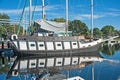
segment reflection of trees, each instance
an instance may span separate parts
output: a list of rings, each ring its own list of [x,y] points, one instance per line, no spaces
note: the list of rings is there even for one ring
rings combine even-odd
[[[115,50],[120,50],[120,44],[115,44],[114,47],[115,45]]]
[[[9,67],[10,66],[6,65],[0,69],[0,74],[5,73],[9,71]]]
[[[103,45],[101,52],[104,54],[109,55],[114,55],[115,51],[115,46],[107,45]]]
[[[5,73],[9,71],[10,65],[6,64],[8,63],[7,60],[8,59],[5,59],[5,63],[6,63],[4,67],[2,65],[1,61],[2,62],[0,57],[0,64],[1,62],[0,66],[0,74]]]

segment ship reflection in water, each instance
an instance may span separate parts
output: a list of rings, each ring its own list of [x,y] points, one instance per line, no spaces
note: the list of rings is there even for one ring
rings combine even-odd
[[[31,58],[31,55],[30,57],[28,56],[24,56],[16,58],[15,58],[14,62],[7,75],[7,79],[8,78],[12,76],[18,76],[20,74],[30,74],[41,75],[45,73],[46,72],[47,72],[51,75],[49,76],[56,74],[60,71],[62,70],[77,69],[82,68],[91,63],[95,61],[97,61],[101,62],[103,60],[100,56],[98,52],[94,52],[90,53],[86,53],[80,54],[81,55],[82,55],[84,56],[79,56],[79,55],[79,54],[73,55],[59,56],[60,57],[56,56],[49,57],[35,58]],[[38,76],[38,78],[41,78],[41,76]]]
[[[68,54],[70,55],[56,56],[42,57],[42,56],[39,58],[32,57],[28,55],[29,56],[24,56],[13,58],[11,58],[12,61],[13,62],[0,68],[0,72],[2,75],[2,73],[6,72],[7,74],[4,78],[2,77],[0,77],[0,79],[6,80],[6,78],[5,77],[9,78],[10,80],[15,79],[19,80],[21,77],[21,80],[27,80],[31,79],[40,80],[65,80],[68,78],[69,78],[68,80],[76,80],[74,79],[83,80],[92,80],[92,62],[94,65],[94,76],[95,80],[108,80],[110,79],[115,80],[119,79],[120,73],[120,56],[119,58],[120,52],[120,44],[112,46],[105,45],[102,47],[100,52],[98,51],[99,52],[85,53],[72,55]],[[11,65],[12,63],[12,66],[8,66]],[[4,61],[7,62],[7,60]],[[109,76],[111,77],[108,77]],[[74,77],[76,78],[73,78]]]

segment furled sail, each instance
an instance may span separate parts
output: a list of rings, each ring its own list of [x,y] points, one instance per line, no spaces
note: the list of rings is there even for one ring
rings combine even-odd
[[[52,21],[48,21],[44,19],[40,20],[36,20],[35,23],[36,24],[42,29],[49,31],[56,32],[60,32],[60,31],[64,32],[65,31],[66,23],[61,23]]]

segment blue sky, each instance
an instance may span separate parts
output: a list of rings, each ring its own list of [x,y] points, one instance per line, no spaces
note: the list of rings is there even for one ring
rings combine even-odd
[[[119,6],[120,0],[94,0],[94,27],[97,27],[101,29],[103,26],[107,25],[111,25],[115,27],[116,29],[120,30],[120,4]],[[69,20],[73,20],[76,19],[80,20],[85,23],[86,23],[89,28],[90,28],[90,21],[91,23],[90,16],[91,13],[90,8],[90,0],[69,0]],[[13,20],[19,20],[22,12],[25,1],[26,0],[0,0],[0,13],[5,13],[9,15],[12,21]],[[45,6],[46,18],[49,19],[53,19],[57,17],[61,17],[65,18],[65,0],[45,0],[45,4],[47,4],[46,8]],[[34,19],[34,20],[39,19],[41,19],[41,7],[42,3],[41,0],[33,0],[33,7],[36,6],[35,10]],[[28,9],[29,4],[29,0],[27,0],[27,4],[25,10],[24,16],[24,20],[28,20],[29,18],[29,7]]]

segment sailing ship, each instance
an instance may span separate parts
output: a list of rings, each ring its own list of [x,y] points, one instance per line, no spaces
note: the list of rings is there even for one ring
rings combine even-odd
[[[33,57],[51,56],[55,56],[66,55],[78,54],[79,52],[79,54],[88,52],[92,52],[97,51],[101,44],[102,40],[103,39],[99,39],[85,42],[81,41],[82,40],[78,37],[80,36],[68,36],[68,15],[66,18],[66,23],[59,23],[51,21],[47,21],[44,17],[44,0],[42,0],[42,7],[43,11],[42,13],[43,17],[42,20],[36,20],[34,23],[37,25],[36,30],[40,30],[41,31],[46,32],[44,35],[38,32],[34,33],[34,35],[27,35],[20,37],[19,37],[15,34],[14,33],[11,37],[11,41],[9,43],[12,47],[14,49],[13,53],[18,56],[22,56],[27,55]],[[66,36],[53,35],[57,32],[60,32],[61,31],[66,31]],[[67,5],[68,0],[66,0],[66,10],[68,10],[68,3]],[[68,14],[68,11],[66,11],[66,14]],[[31,0],[30,1],[31,3]]]

